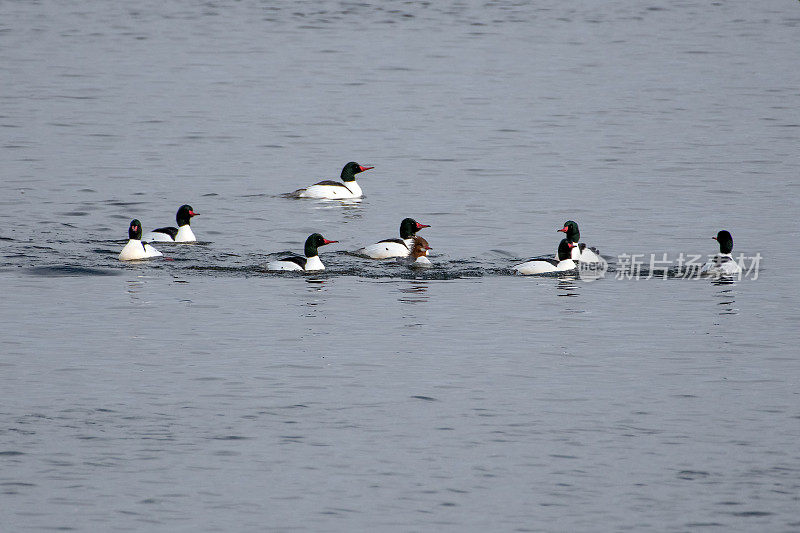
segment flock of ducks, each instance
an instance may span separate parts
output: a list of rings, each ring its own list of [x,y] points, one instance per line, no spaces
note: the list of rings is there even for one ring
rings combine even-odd
[[[571,271],[582,265],[596,266],[605,262],[598,250],[580,242],[579,224],[569,219],[557,231],[566,234],[558,246],[555,257],[538,257],[512,267],[518,274],[529,275]],[[190,225],[192,217],[198,215],[190,205],[181,205],[176,215],[177,227],[158,228],[143,235],[141,222],[137,219],[131,221],[128,232],[129,240],[118,256],[120,260],[125,261],[148,259],[163,256],[148,242],[164,242],[187,243],[197,242]],[[381,260],[393,258],[406,263],[413,268],[426,268],[432,265],[426,254],[432,249],[424,238],[417,235],[418,230],[431,227],[406,217],[400,224],[400,238],[386,239],[356,250],[355,254],[372,259]],[[326,180],[284,195],[290,198],[304,198],[336,200],[361,198],[363,193],[355,178],[356,174],[373,169],[350,161],[343,168],[340,177],[341,181]],[[319,257],[318,247],[339,242],[327,239],[318,233],[313,233],[306,239],[303,256],[296,255],[285,257],[267,264],[266,269],[272,271],[320,271],[326,269]],[[700,274],[714,276],[731,276],[741,273],[741,266],[732,258],[733,238],[727,230],[721,230],[714,239],[718,241],[720,250],[718,254],[701,268]]]

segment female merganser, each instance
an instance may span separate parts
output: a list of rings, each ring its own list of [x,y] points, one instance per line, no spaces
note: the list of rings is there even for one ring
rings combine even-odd
[[[162,256],[163,254],[150,245],[146,244],[141,241],[142,233],[141,224],[138,219],[133,219],[129,226],[129,241],[122,250],[119,255],[119,260],[125,261],[134,260],[138,260]]]
[[[717,236],[712,238],[718,241],[720,250],[718,254],[701,268],[700,275],[719,276],[731,276],[741,273],[741,267],[732,257],[733,240],[731,235],[727,230],[722,230],[718,232]]]
[[[565,238],[559,243],[557,259],[547,257],[537,258],[512,267],[520,274],[526,275],[573,270],[577,265],[574,259],[578,256],[576,245]]]
[[[343,168],[340,177],[342,182],[328,180],[322,181],[306,188],[300,189],[288,194],[287,196],[301,198],[328,199],[348,199],[361,198],[363,195],[362,190],[356,182],[355,175],[364,171],[374,168],[362,166],[355,162],[349,162]]]
[[[568,220],[563,224],[563,228],[556,230],[559,232],[564,232],[568,241],[574,244],[578,251],[577,260],[586,263],[596,263],[604,261],[600,255],[599,250],[589,247],[584,243],[579,243],[580,235],[578,224],[572,220]]]
[[[191,217],[198,215],[190,205],[182,205],[177,212],[176,216],[176,220],[179,227],[164,227],[153,230],[144,235],[143,240],[147,242],[196,242],[196,238],[191,229],[190,224]]]
[[[421,224],[410,218],[406,218],[401,222],[400,229],[400,239],[387,239],[365,247],[356,251],[357,254],[366,256],[372,259],[383,259],[395,257],[407,257],[411,254],[414,243],[414,239],[418,230],[429,227],[429,225]]]
[[[406,263],[409,268],[429,268],[433,265],[427,257],[428,251],[432,249],[424,238],[415,235],[412,240],[411,252],[408,257],[399,258],[396,260]]]
[[[271,262],[267,266],[267,270],[278,271],[315,271],[324,270],[325,268],[318,256],[318,247],[329,244],[339,242],[334,240],[328,240],[318,233],[313,233],[306,239],[304,251],[305,257],[297,256],[292,256]]]

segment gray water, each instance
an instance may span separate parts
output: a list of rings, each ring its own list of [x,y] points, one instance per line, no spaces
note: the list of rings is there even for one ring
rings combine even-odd
[[[0,520],[1,531],[365,531],[797,531],[800,527],[800,414],[796,243],[798,232],[800,91],[798,3],[768,2],[284,2],[5,2],[0,5]],[[724,227],[733,233],[736,253],[763,256],[758,274],[730,283],[684,278],[672,266],[667,279],[624,279],[619,255],[710,254],[718,249],[710,237]],[[612,267],[600,280],[513,276],[509,268],[522,259],[554,251],[566,219],[579,221],[583,241],[600,248]],[[136,265],[117,261],[132,217],[149,228],[171,224],[182,203],[193,205],[198,245],[159,245],[166,258]],[[425,223],[435,268],[418,274],[393,263],[366,262],[348,252],[395,233],[406,215]],[[281,198],[279,194],[337,175],[350,159],[376,168],[358,177],[367,198],[347,204]],[[262,265],[285,251],[299,252],[308,233],[317,231],[341,243],[321,249],[328,270],[318,275],[274,275]]]

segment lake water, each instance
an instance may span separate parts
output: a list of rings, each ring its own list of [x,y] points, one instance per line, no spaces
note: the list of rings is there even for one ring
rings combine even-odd
[[[0,480],[0,531],[148,531],[797,531],[800,527],[800,383],[797,240],[799,230],[800,12],[793,2],[384,2],[106,2],[96,1],[0,4]],[[514,276],[509,267],[531,256],[554,252],[566,219],[579,221],[583,241],[601,249],[611,267],[602,279]],[[135,265],[117,261],[131,218],[142,219],[145,230],[174,223],[174,212],[185,202],[202,214],[192,221],[198,245],[158,245],[165,258]],[[434,268],[418,274],[394,263],[365,261],[348,253],[381,238],[396,237],[400,220],[408,215],[425,224]],[[736,255],[761,256],[758,272],[730,284],[681,277],[679,254],[714,254],[713,236],[724,227],[734,235]],[[358,176],[367,198],[348,204],[282,198],[279,194],[332,177],[350,160],[376,168]],[[299,252],[307,235],[316,231],[341,242],[320,250],[328,269],[319,275],[275,275],[262,265],[285,251]],[[639,277],[625,275],[625,256],[669,260],[668,280],[646,263]]]

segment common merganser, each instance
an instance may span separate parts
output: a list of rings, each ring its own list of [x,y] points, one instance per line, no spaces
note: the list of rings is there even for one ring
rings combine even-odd
[[[133,219],[129,226],[129,241],[122,250],[119,255],[119,260],[125,261],[134,260],[138,260],[162,256],[163,254],[150,245],[143,243],[141,239],[142,235],[141,222],[137,219]]]
[[[717,240],[719,244],[720,252],[712,259],[702,266],[700,271],[701,275],[718,276],[731,276],[741,273],[741,266],[732,258],[733,240],[731,234],[725,230],[721,230],[713,239]]]
[[[578,253],[577,260],[586,263],[594,263],[603,262],[604,260],[597,249],[588,247],[585,243],[579,243],[580,235],[578,224],[572,220],[568,220],[563,224],[563,228],[556,230],[559,232],[564,232],[568,241],[572,243],[577,247]]]
[[[366,256],[372,259],[383,259],[395,257],[407,257],[411,254],[414,243],[414,239],[418,230],[429,227],[430,225],[421,224],[411,218],[406,218],[401,222],[400,229],[400,238],[386,239],[365,247],[356,251],[357,254]]]
[[[193,212],[193,208],[189,205],[182,205],[177,212],[176,219],[178,227],[164,227],[153,230],[144,235],[142,240],[148,242],[196,242],[196,238],[190,226],[190,219],[200,213]]]
[[[428,251],[432,249],[424,238],[415,235],[412,240],[410,256],[398,258],[397,260],[406,264],[410,268],[429,268],[433,266],[427,255]]]
[[[343,168],[340,177],[342,182],[327,180],[319,182],[306,188],[300,189],[288,194],[287,196],[301,198],[328,199],[348,199],[361,198],[363,195],[362,190],[356,182],[355,175],[375,167],[368,166],[363,166],[355,162],[349,162]]]
[[[268,263],[267,269],[273,271],[315,271],[324,270],[325,268],[318,255],[318,247],[329,244],[339,242],[334,240],[328,240],[318,233],[314,233],[309,236],[305,242],[304,253],[305,257],[297,256],[286,257],[279,260]]]
[[[574,243],[565,238],[559,243],[557,259],[546,257],[536,258],[513,267],[519,274],[527,275],[554,272],[566,271],[575,269],[577,265],[574,259],[578,256],[577,249]]]

